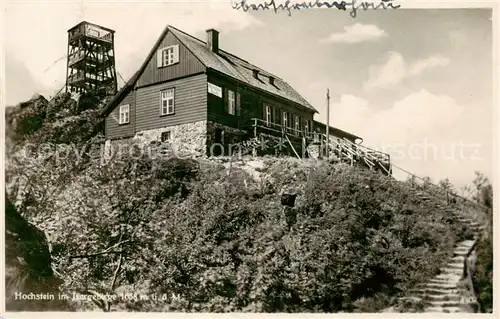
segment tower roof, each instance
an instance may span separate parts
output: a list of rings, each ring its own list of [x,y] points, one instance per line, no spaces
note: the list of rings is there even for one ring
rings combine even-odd
[[[103,30],[111,33],[115,33],[115,31],[111,29],[86,21],[81,21],[81,22],[69,29],[68,28],[68,32],[69,32],[77,28],[82,25],[88,25],[99,28]]]

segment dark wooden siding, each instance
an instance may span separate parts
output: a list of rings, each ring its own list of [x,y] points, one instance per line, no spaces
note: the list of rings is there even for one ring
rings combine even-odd
[[[165,37],[158,48],[161,48],[172,45],[179,45],[179,63],[170,66],[159,68],[157,66],[157,61],[156,52],[148,63],[143,73],[139,78],[136,86],[140,87],[166,81],[196,73],[205,72],[205,67],[172,33],[168,31]]]
[[[197,75],[168,82],[156,85],[136,89],[136,103],[137,107],[135,124],[136,132],[169,126],[190,123],[198,121],[207,120],[207,92],[206,73]],[[175,88],[175,114],[163,116],[160,116],[160,91],[169,88]]]
[[[240,116],[228,114],[225,107],[227,100],[227,96],[223,95],[222,99],[212,94],[208,94],[208,120],[233,127],[240,128],[247,128],[251,123],[252,118],[264,119],[264,104],[270,104],[273,108],[273,121],[281,125],[281,113],[284,109],[291,114],[295,114],[312,122],[314,112],[298,107],[292,103],[288,103],[281,99],[261,91],[248,87],[243,84],[221,75],[209,74],[207,81],[223,88],[224,94],[230,89],[240,94]]]
[[[117,139],[134,136],[135,132],[135,117],[136,113],[135,111],[136,107],[135,98],[135,91],[131,90],[117,106],[113,110],[106,118],[105,123],[105,134],[107,139]],[[125,105],[129,103],[129,117],[130,121],[129,124],[119,124],[119,109],[121,105]]]
[[[223,89],[223,97],[221,98],[212,94],[208,94],[208,120],[235,128],[246,128],[250,123],[250,119],[256,116],[255,109],[259,102],[259,96],[255,95],[243,86],[238,84],[238,83],[222,77],[209,76],[208,78],[210,83],[217,85]],[[227,112],[227,100],[228,89],[240,94],[239,112],[235,112],[235,115],[232,115]]]
[[[294,128],[294,116],[296,115],[301,118],[301,130],[303,130],[305,120],[308,120],[312,122],[314,113],[311,111],[307,111],[303,109],[300,109],[291,105],[275,99],[265,97],[262,102],[263,106],[265,104],[271,105],[273,110],[272,119],[273,123],[283,125],[283,112],[286,111],[288,115],[288,125],[290,128]],[[262,118],[264,118],[264,107],[262,106]]]

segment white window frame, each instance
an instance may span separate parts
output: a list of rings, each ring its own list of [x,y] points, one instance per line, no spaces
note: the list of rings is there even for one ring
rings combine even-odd
[[[266,124],[271,124],[272,122],[272,109],[271,105],[267,104],[265,106],[265,111],[266,111],[264,115],[265,116],[265,120]]]
[[[234,91],[228,89],[228,97],[227,95],[228,103],[228,113],[232,115],[235,115],[236,103],[236,95]]]
[[[175,113],[175,88],[171,88],[160,91],[160,116],[170,115]],[[171,100],[171,106],[169,103]]]
[[[175,64],[180,61],[179,60],[179,46],[177,45],[172,45],[159,49],[157,53],[157,67],[159,68],[169,66]]]
[[[300,117],[296,115],[294,117],[295,126],[294,124],[295,132],[297,134],[299,134],[300,130]]]
[[[304,129],[304,131],[307,135],[309,132],[309,120],[305,120]]]
[[[119,124],[128,124],[130,121],[130,105],[128,104],[124,105],[121,105],[119,108]]]
[[[285,111],[283,111],[283,126],[284,128],[288,128],[288,113]]]
[[[161,142],[166,142],[171,141],[172,137],[172,135],[171,131],[165,131],[161,133],[160,138]],[[164,134],[168,136],[168,138],[164,140],[163,141],[163,136]]]

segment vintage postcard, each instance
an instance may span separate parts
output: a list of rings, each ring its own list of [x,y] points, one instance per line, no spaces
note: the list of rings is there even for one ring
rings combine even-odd
[[[493,203],[498,160],[494,160],[498,132],[496,30],[497,4],[425,3],[418,6],[400,0],[360,1],[220,0],[208,1],[3,1],[2,125],[4,234],[2,315],[11,319],[29,312],[126,313],[284,313],[306,314],[351,313],[485,313],[493,313]]]

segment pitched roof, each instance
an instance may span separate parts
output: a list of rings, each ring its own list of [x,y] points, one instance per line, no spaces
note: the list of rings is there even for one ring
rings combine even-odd
[[[114,97],[103,110],[102,114],[105,115],[114,108],[115,104],[133,87],[151,59],[154,55],[158,47],[168,31],[172,32],[174,36],[196,56],[205,67],[212,69],[235,79],[255,88],[263,90],[273,95],[289,100],[305,107],[317,113],[315,108],[286,82],[282,79],[232,54],[220,49],[215,53],[209,50],[205,42],[180,30],[168,25],[164,30],[160,36],[140,68],[125,85]],[[259,71],[259,79],[254,78],[254,70]],[[274,77],[274,86],[269,81],[269,77]]]
[[[354,140],[359,139],[363,140],[362,138],[354,134],[345,131],[335,127],[330,126],[329,128],[329,132],[330,134],[335,136],[346,137]],[[318,121],[314,120],[314,127],[319,128],[321,131],[326,133],[326,124]]]
[[[223,50],[219,49],[217,54],[209,50],[205,42],[173,27],[169,26],[172,33],[208,68],[213,69],[247,84],[250,86],[263,90],[301,105],[317,112],[315,108],[285,81],[279,77],[256,66],[234,55]],[[260,79],[256,79],[253,74],[254,70],[258,70]],[[274,85],[269,84],[269,77],[274,77]]]

